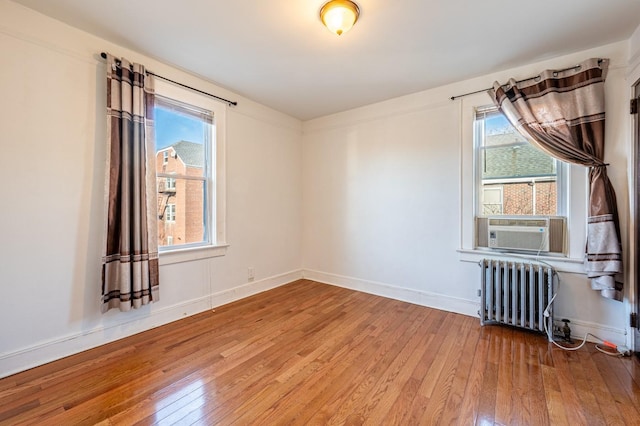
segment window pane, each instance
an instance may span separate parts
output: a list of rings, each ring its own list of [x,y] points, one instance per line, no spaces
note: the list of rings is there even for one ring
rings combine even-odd
[[[208,211],[206,203],[208,183],[211,175],[208,153],[211,153],[212,117],[210,112],[185,104],[157,96],[155,108],[156,165],[158,197],[158,246],[178,246],[188,244],[210,244],[208,234]]]
[[[480,214],[487,215],[557,215],[557,161],[529,143],[506,119],[499,111],[478,114],[477,120],[481,125],[479,133],[479,153],[478,158],[481,181],[480,202]]]
[[[503,206],[503,194],[501,185],[484,185],[483,188],[482,215],[493,215],[502,214]]]
[[[206,181],[179,178],[175,178],[175,187],[171,189],[158,185],[158,245],[163,246],[173,245],[177,246],[187,244],[206,242],[204,201],[206,192]]]

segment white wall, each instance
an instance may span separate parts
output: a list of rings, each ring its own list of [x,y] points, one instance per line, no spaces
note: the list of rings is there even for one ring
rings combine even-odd
[[[636,29],[632,35],[629,40],[629,62],[632,67],[636,66],[640,60],[640,24]]]
[[[629,185],[628,164],[630,151],[625,73],[627,69],[627,42],[615,44],[426,91],[306,122],[303,139],[303,265],[305,276],[326,282],[475,316],[478,308],[479,267],[474,263],[482,257],[466,250],[472,248],[472,178],[471,167],[473,106],[492,103],[486,94],[450,101],[448,97],[490,87],[494,80],[505,81],[509,77],[526,78],[548,68],[564,68],[590,57],[609,57],[611,61],[606,87],[607,119],[605,160],[610,163],[609,174],[618,195],[624,249],[628,248]],[[584,247],[586,199],[585,170],[572,170],[571,218],[572,254],[579,258],[556,263],[561,271],[561,286],[556,305],[556,317],[571,317],[575,335],[588,330],[619,343],[625,342],[627,305],[602,298],[590,289],[588,281],[582,273],[580,247]]]
[[[2,0],[0,4],[0,175],[3,185],[0,214],[1,255],[0,262],[0,377],[189,315],[301,277],[301,121],[276,112],[175,68],[77,30],[15,4]],[[239,102],[238,106],[227,110],[227,241],[230,245],[226,256],[161,266],[161,301],[128,314],[113,311],[100,315],[100,260],[103,220],[103,189],[106,127],[105,110],[105,63],[99,56],[102,50],[142,63],[157,73]],[[255,268],[255,281],[248,282],[247,267]]]
[[[613,60],[606,85],[608,114],[606,160],[611,163],[610,175],[618,194],[625,250],[628,254],[630,144],[627,105],[629,83],[625,81],[629,45],[640,53],[640,29],[632,40],[399,98],[304,123],[243,98],[198,77],[77,30],[5,0],[0,0],[0,176],[3,182],[0,234],[2,238],[0,269],[0,377],[110,341],[294,280],[301,276],[475,316],[477,308],[478,267],[472,263],[474,255],[460,251],[470,230],[467,165],[463,161],[470,148],[468,117],[473,98],[450,102],[449,96],[488,87],[494,79],[529,77],[545,68],[561,68],[591,56],[608,56]],[[104,63],[98,56],[102,50],[143,63],[154,72],[238,101],[240,105],[227,111],[227,256],[161,266],[161,301],[133,312],[99,314],[101,232],[105,125]],[[573,318],[576,333],[589,330],[617,342],[624,341],[627,306],[598,297],[582,274],[564,272],[557,308],[558,315]],[[584,211],[585,193],[572,194],[577,211]],[[247,282],[247,267],[255,267],[256,281]],[[564,270],[580,269],[570,262]],[[574,224],[585,220],[574,216]]]

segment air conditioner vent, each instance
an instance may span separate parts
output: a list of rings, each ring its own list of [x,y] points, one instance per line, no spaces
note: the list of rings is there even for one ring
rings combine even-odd
[[[549,218],[541,219],[520,219],[498,218],[489,218],[489,225],[492,226],[520,227],[547,227],[549,224]]]
[[[565,253],[565,217],[477,217],[476,222],[476,239],[477,247],[482,247],[499,250],[532,251],[550,253]]]

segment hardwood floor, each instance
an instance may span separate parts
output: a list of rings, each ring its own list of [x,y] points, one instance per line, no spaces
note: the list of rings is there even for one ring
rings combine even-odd
[[[375,425],[462,424],[555,425],[640,424],[640,363],[634,358],[615,358],[597,352],[592,345],[574,353],[552,348],[542,336],[498,326],[480,327],[478,319],[303,280],[216,309],[0,380],[0,424],[105,425],[156,424],[263,424],[370,424]]]

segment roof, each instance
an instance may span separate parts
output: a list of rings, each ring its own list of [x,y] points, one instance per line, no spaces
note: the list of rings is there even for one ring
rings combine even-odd
[[[511,126],[508,127],[495,132],[488,133],[485,137],[484,145],[488,147],[497,146],[501,146],[518,143],[528,143],[527,139]]]
[[[204,145],[200,143],[191,142],[187,141],[180,141],[169,146],[175,150],[177,155],[187,166],[192,167],[198,167],[202,168],[204,165]]]
[[[522,177],[537,177],[552,176],[556,174],[555,162],[552,158],[532,145],[516,132],[512,132],[487,135],[485,143],[484,157],[482,167],[482,179],[504,179]]]

